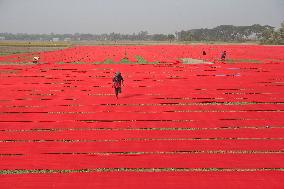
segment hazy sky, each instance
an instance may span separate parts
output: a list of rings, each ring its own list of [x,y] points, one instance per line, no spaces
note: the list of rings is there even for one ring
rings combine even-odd
[[[108,33],[112,32],[129,33],[138,32],[142,30],[146,30],[150,33],[173,33],[176,31],[207,27],[210,28],[223,24],[243,25],[262,24],[266,24],[278,27],[284,19],[284,0],[0,0],[0,32],[25,33],[77,33]]]

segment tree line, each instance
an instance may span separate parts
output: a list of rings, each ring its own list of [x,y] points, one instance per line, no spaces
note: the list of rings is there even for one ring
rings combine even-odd
[[[16,34],[8,33],[0,33],[0,38],[7,40],[37,40],[50,41],[55,40],[76,41],[80,40],[89,41],[121,41],[125,40],[134,41],[182,41],[180,42],[187,41],[200,41],[204,42],[208,41],[225,42],[238,42],[255,41],[259,41],[265,44],[284,44],[284,22],[283,22],[280,29],[275,29],[274,27],[267,25],[261,26],[263,25],[256,24],[249,26],[244,26],[222,25],[216,27],[211,29],[205,28],[199,29],[195,29],[184,31],[184,30],[177,32],[174,34],[150,34],[146,31],[140,31],[139,33],[127,34],[116,33],[102,34],[85,34],[81,33],[69,34],[56,34],[52,33],[48,34],[30,34],[20,33]]]
[[[280,29],[275,29],[274,27],[267,25],[262,26],[262,25],[257,24],[250,26],[243,26],[223,25],[219,26],[212,29],[196,29],[185,31],[178,32],[177,35],[178,40],[183,41],[214,41],[235,42],[258,41],[265,44],[284,44],[284,22],[283,22]]]

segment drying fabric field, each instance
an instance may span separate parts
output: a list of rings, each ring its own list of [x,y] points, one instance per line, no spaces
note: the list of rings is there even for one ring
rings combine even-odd
[[[47,52],[37,52],[0,57],[0,188],[116,188],[275,188],[283,188],[284,170],[284,47],[278,46],[199,45],[191,46],[174,45],[173,46],[85,46]],[[121,71],[125,81],[121,95],[116,100],[112,86],[112,79],[116,71]],[[227,60],[223,63],[219,59],[223,50],[227,50]],[[31,64],[33,56],[40,56],[40,64]],[[202,55],[202,51],[206,51],[206,55]]]

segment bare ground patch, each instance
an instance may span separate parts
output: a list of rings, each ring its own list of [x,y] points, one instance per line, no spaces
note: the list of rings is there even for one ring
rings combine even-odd
[[[199,59],[185,58],[183,58],[181,59],[183,64],[214,64],[214,63],[206,61]]]
[[[49,51],[54,51],[62,49],[64,49],[64,47],[37,47],[21,46],[1,46],[0,44],[0,56],[13,55],[13,54],[30,53],[36,52]]]
[[[259,60],[251,59],[228,59],[224,62],[228,63],[232,63],[230,64],[237,63],[263,63]]]

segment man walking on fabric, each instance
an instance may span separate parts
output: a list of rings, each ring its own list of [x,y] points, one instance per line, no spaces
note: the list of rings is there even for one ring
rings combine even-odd
[[[122,92],[121,87],[123,84],[124,80],[120,72],[116,72],[116,73],[113,79],[113,88],[115,89],[115,93],[117,100],[118,98],[118,94]]]

